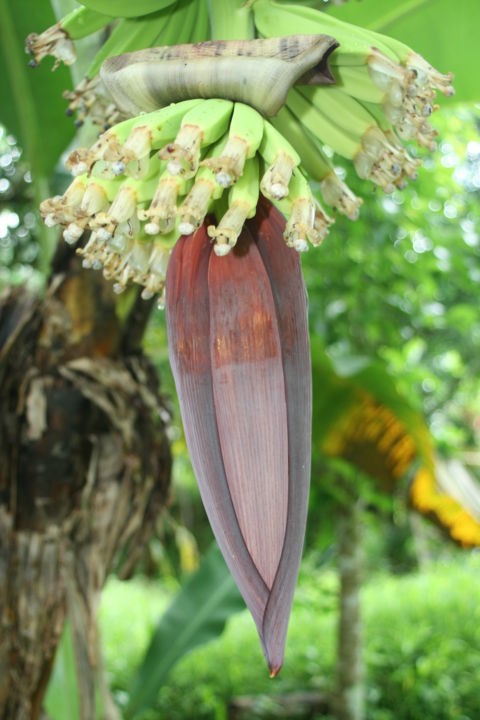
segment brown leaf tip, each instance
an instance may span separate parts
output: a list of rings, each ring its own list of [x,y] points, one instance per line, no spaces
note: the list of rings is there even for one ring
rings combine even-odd
[[[277,665],[279,666],[269,666],[270,672],[269,677],[272,679],[276,677],[279,673],[282,667],[282,665]]]

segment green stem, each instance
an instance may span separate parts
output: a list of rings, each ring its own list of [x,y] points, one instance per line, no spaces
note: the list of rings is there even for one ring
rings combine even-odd
[[[208,0],[208,6],[211,25],[211,31],[212,39],[217,40],[252,39],[254,36],[254,30],[253,17],[251,7],[246,4],[245,0]]]

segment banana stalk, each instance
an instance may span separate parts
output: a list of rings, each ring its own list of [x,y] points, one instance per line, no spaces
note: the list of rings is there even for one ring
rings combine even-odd
[[[283,244],[283,219],[269,203],[263,200],[254,219],[248,221],[234,250],[225,257],[217,257],[210,244],[205,224],[191,237],[181,239],[174,248],[167,271],[166,312],[170,359],[177,387],[188,446],[206,511],[224,557],[254,618],[271,675],[276,675],[282,666],[288,621],[302,552],[308,500],[311,408],[311,382],[306,295],[298,255]]]

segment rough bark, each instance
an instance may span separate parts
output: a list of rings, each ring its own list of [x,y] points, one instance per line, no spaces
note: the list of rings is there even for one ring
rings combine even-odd
[[[353,499],[349,503],[341,504],[338,513],[338,563],[340,578],[340,596],[337,665],[336,720],[364,720],[365,715],[364,700],[364,669],[362,624],[360,602],[360,593],[362,578],[362,538],[359,502]]]
[[[42,702],[66,615],[70,618],[74,640],[82,720],[93,720],[94,694],[99,657],[96,618],[101,589],[110,570],[129,573],[154,528],[155,521],[167,498],[171,462],[166,430],[169,415],[158,389],[157,373],[138,348],[145,321],[136,303],[131,318],[120,324],[116,316],[114,298],[98,273],[82,271],[75,256],[63,248],[57,255],[46,298],[40,300],[20,289],[6,293],[0,303],[0,580],[0,720],[35,720],[41,716]]]

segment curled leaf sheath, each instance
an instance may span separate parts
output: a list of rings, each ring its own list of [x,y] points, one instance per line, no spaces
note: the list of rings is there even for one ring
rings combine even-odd
[[[176,382],[189,450],[208,518],[227,563],[254,618],[270,670],[275,675],[282,665],[287,626],[302,552],[307,507],[310,466],[311,383],[306,294],[297,252],[286,247],[282,237],[283,219],[270,203],[262,202],[254,219],[246,224],[236,248],[226,258],[214,255],[204,225],[192,236],[181,238],[173,250],[167,274],[166,303],[170,358]]]

